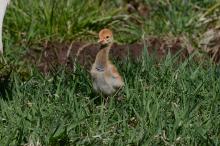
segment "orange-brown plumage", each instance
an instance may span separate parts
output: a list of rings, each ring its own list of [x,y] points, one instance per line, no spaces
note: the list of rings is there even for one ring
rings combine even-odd
[[[98,41],[101,45],[101,46],[100,50],[96,56],[96,59],[93,65],[92,64],[91,75],[93,79],[93,86],[96,91],[101,92],[105,94],[109,95],[115,92],[117,88],[123,87],[124,83],[122,79],[122,78],[118,72],[116,67],[111,63],[108,56],[109,56],[109,52],[113,43],[113,35],[111,30],[107,29],[102,29],[99,33],[99,41]]]

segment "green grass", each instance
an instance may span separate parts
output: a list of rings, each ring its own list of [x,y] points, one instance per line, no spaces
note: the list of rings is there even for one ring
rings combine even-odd
[[[196,20],[189,25],[185,25],[191,20],[218,1],[199,1],[193,0],[186,4],[179,0],[172,0],[171,4],[159,0],[157,2],[146,0],[152,9],[151,17],[144,22],[142,28],[132,21],[115,20],[110,16],[124,16],[125,12],[116,6],[116,1],[109,2],[105,1],[100,5],[99,1],[94,0],[84,1],[74,0],[60,1],[44,0],[40,2],[36,0],[14,0],[8,10],[4,26],[4,42],[6,50],[5,59],[7,66],[1,68],[1,72],[10,72],[10,68],[13,70],[7,83],[1,83],[7,92],[0,99],[0,145],[6,146],[23,145],[31,141],[35,142],[39,141],[43,145],[57,146],[62,145],[151,145],[220,145],[220,70],[219,65],[214,65],[210,60],[205,60],[199,63],[193,60],[194,53],[186,61],[176,64],[177,56],[172,57],[168,54],[166,58],[158,64],[153,57],[146,52],[147,44],[143,56],[138,61],[132,62],[129,58],[123,62],[115,61],[126,83],[124,89],[118,94],[124,96],[124,100],[116,101],[117,95],[113,96],[106,107],[102,96],[94,94],[89,73],[83,68],[78,66],[76,72],[68,71],[61,67],[51,74],[47,76],[42,75],[35,67],[22,62],[22,56],[30,47],[39,45],[46,40],[69,40],[80,39],[93,41],[97,38],[92,33],[106,26],[116,31],[116,40],[123,42],[130,42],[129,38],[140,39],[144,33],[158,36],[170,34],[175,36],[186,35],[196,35],[201,32],[203,28],[195,29]],[[202,9],[194,9],[195,4]]]
[[[13,85],[12,96],[10,100],[1,100],[1,121],[0,132],[2,145],[18,145],[26,143],[31,135],[35,140],[39,139],[43,145],[67,144],[74,145],[176,145],[219,145],[219,134],[220,115],[219,111],[220,101],[220,90],[219,68],[208,63],[209,67],[205,68],[189,60],[181,64],[177,67],[172,63],[172,59],[168,58],[159,67],[151,60],[147,59],[143,62],[133,63],[129,63],[120,69],[126,82],[123,92],[125,99],[119,102],[113,97],[106,109],[103,102],[99,103],[95,99],[103,100],[101,96],[92,96],[92,89],[89,74],[82,69],[78,68],[76,75],[62,71],[51,77],[44,77],[36,71],[31,78],[24,82],[20,81],[15,74],[13,77]]]

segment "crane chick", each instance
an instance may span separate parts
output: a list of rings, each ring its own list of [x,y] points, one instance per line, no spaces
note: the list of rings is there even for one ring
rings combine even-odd
[[[106,95],[110,95],[112,94],[118,89],[123,86],[124,86],[124,83],[122,78],[118,72],[117,68],[110,62],[109,57],[109,52],[113,43],[113,34],[111,30],[107,29],[102,29],[99,33],[99,38],[98,43],[100,43],[101,47],[100,46],[100,51],[97,53],[95,61],[90,72],[93,80],[93,87],[95,91],[100,92]]]

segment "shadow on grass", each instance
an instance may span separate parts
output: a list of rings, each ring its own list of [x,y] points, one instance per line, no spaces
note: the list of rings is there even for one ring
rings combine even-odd
[[[5,100],[11,100],[12,98],[12,90],[13,84],[10,77],[11,77],[11,73],[12,71],[6,67],[6,70],[4,66],[0,68],[0,98],[4,99]]]

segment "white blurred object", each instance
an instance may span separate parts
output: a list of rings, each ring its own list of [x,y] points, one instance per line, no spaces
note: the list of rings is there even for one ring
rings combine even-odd
[[[0,54],[3,54],[3,48],[2,37],[2,33],[3,21],[6,10],[7,5],[9,4],[10,0],[0,0]]]

